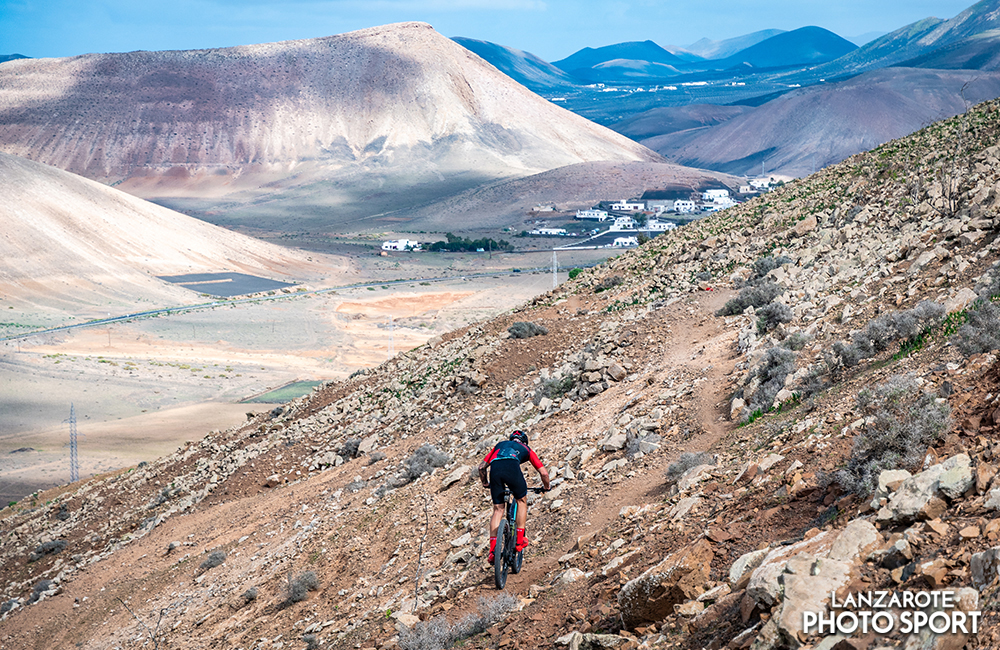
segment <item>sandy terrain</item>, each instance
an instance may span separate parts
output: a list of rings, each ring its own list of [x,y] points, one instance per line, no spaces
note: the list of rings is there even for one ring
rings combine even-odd
[[[508,309],[551,287],[551,273],[526,273],[466,280],[355,289],[309,295],[283,301],[242,304],[0,343],[0,474],[0,501],[5,502],[69,481],[69,412],[73,403],[78,418],[81,478],[163,455],[181,443],[240,422],[248,411],[261,411],[268,407],[237,402],[295,380],[341,379],[357,369],[377,365],[389,356],[391,315],[391,347],[397,352],[417,347],[433,337]],[[419,271],[410,264],[406,272]]]

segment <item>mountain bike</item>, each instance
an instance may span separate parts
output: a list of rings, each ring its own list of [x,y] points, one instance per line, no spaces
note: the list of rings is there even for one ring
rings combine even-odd
[[[518,574],[521,569],[523,562],[523,551],[516,551],[516,530],[515,526],[517,510],[517,501],[513,499],[510,490],[505,486],[504,498],[505,506],[505,517],[500,521],[497,531],[494,555],[494,578],[497,589],[504,589],[508,573]],[[540,493],[545,492],[545,488],[529,488],[529,492]]]

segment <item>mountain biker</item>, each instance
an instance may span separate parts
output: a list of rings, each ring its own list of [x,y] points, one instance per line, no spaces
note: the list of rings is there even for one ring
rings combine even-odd
[[[490,544],[489,563],[493,565],[497,531],[499,525],[505,514],[504,495],[504,485],[509,488],[518,505],[516,513],[516,551],[522,551],[529,543],[525,536],[525,528],[527,509],[527,485],[520,465],[528,460],[538,472],[545,490],[549,490],[551,486],[548,473],[536,454],[528,445],[528,437],[523,431],[516,430],[510,434],[509,439],[497,443],[491,451],[479,465],[478,469],[482,485],[490,489],[493,509],[490,525]],[[486,468],[490,468],[488,481]]]

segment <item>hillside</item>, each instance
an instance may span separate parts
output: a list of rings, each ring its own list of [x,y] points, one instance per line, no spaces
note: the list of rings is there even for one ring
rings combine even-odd
[[[481,57],[499,70],[519,83],[535,92],[554,91],[561,89],[576,87],[581,82],[553,65],[528,52],[484,41],[461,37],[454,37],[453,40]]]
[[[705,38],[700,39],[694,43],[685,47],[685,50],[706,59],[717,59],[724,58],[784,32],[786,30],[772,29],[765,29],[738,37],[716,41]]]
[[[642,83],[642,79],[669,77],[679,73],[678,68],[685,66],[686,61],[651,41],[621,43],[595,48],[586,47],[561,60],[553,62],[552,65],[579,79],[588,83],[633,79]]]
[[[930,55],[937,50],[993,30],[1000,28],[1000,0],[980,0],[949,20],[932,17],[907,25],[874,40],[840,58],[816,67],[812,72],[819,77],[829,78],[845,75],[853,75],[869,70],[901,65],[910,60]]]
[[[63,59],[30,59],[5,62],[0,69],[0,150],[64,169],[222,223],[251,220],[260,227],[295,230],[307,224],[335,227],[361,217],[426,202],[487,181],[525,175],[585,161],[659,160],[657,155],[638,144],[545,101],[424,23],[402,23],[318,39],[208,50],[86,55]]]
[[[155,276],[194,273],[237,272],[283,280],[303,281],[346,270],[342,261],[332,258],[309,260],[304,253],[252,239],[180,214],[61,170],[0,152],[0,190],[4,197],[0,210],[5,233],[0,240],[0,276],[3,280],[3,303],[7,318],[37,309],[74,317],[185,304],[199,300],[197,293],[159,279]],[[3,331],[8,334],[10,323],[4,323]]]
[[[673,186],[689,187],[696,191],[706,186],[717,187],[719,182],[735,189],[741,180],[726,174],[687,167],[669,163],[652,163],[634,162],[624,163],[594,162],[568,166],[526,177],[485,184],[426,206],[387,216],[393,223],[406,224],[406,228],[445,231],[462,226],[463,215],[475,214],[477,227],[522,229],[526,215],[538,204],[555,204],[562,210],[586,209],[604,200],[640,196],[645,190]]]
[[[1000,644],[1000,601],[996,397],[1000,392],[997,270],[1000,103],[991,102],[669,234],[589,270],[510,314],[448,334],[344,382],[330,383],[285,407],[252,415],[245,424],[192,441],[171,455],[92,481],[28,498],[3,512],[0,571],[4,643],[17,648],[153,646],[195,648],[444,648],[459,640],[464,648],[790,648],[988,648]],[[483,559],[490,506],[470,470],[493,442],[516,427],[526,429],[557,484],[530,509],[525,569],[507,581],[508,600],[499,599]],[[814,636],[802,631],[802,612],[825,612],[830,600],[869,590],[924,591],[954,592],[957,610],[983,612],[979,633]],[[526,339],[507,335],[515,320],[542,324],[548,333]]]
[[[742,65],[748,65],[754,68],[798,67],[823,63],[843,56],[858,48],[854,44],[828,30],[819,27],[809,26],[777,34],[726,57],[711,62],[715,69],[726,69]]]
[[[766,173],[801,176],[893,139],[902,137],[937,119],[962,112],[967,104],[1000,96],[1000,77],[998,73],[898,68],[890,68],[866,73],[845,81],[797,89],[718,125],[646,138],[641,142],[679,164],[737,174],[760,174],[762,161]]]

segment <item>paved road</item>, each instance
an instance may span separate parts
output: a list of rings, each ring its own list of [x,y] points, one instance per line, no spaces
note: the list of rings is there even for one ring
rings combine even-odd
[[[308,296],[332,292],[337,290],[410,284],[417,282],[426,282],[433,283],[468,278],[478,278],[502,275],[515,275],[513,271],[501,271],[450,276],[373,282],[347,285],[309,291],[296,291],[287,294],[282,293],[271,296],[259,296],[199,303],[137,312],[58,327],[0,337],[0,341],[10,341],[24,339],[39,335],[62,332],[89,327],[96,327],[156,316],[184,313],[237,304],[284,300],[291,300]],[[531,269],[522,269],[520,273],[529,273],[533,271],[549,271],[552,267],[539,267]]]

